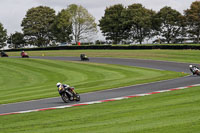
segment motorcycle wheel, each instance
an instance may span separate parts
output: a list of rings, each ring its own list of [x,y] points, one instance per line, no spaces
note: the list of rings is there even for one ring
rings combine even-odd
[[[80,95],[78,94],[76,94],[76,101],[80,101]]]
[[[65,93],[64,92],[61,96],[62,100],[66,103],[70,102],[69,101],[69,98],[67,94]]]
[[[200,76],[200,72],[198,72],[200,71],[196,72],[196,75]]]

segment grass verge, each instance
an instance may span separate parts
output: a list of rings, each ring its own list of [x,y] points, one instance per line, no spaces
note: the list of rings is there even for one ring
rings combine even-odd
[[[195,63],[200,63],[199,56],[200,58],[200,54],[199,50],[54,50],[50,51],[28,51],[29,55],[32,56],[43,56],[41,55],[48,56],[80,56],[81,53],[84,53],[90,57],[105,57],[124,58],[128,58],[147,59],[159,60],[174,61],[180,62]],[[18,52],[9,52],[7,53],[11,56],[19,56],[20,53]]]
[[[51,60],[31,59],[0,58],[0,96],[0,104],[3,104],[17,102],[45,98],[59,96],[56,87],[56,83],[59,82],[65,83],[75,87],[79,93],[91,92],[94,91],[107,89],[138,84],[175,78],[187,75],[186,74],[178,73],[167,71],[163,71],[148,69],[133,67],[117,65],[112,65],[93,63],[76,62],[58,61]]]
[[[200,104],[200,87],[194,87],[183,90],[179,90],[171,92],[167,92],[143,97],[140,97],[105,103],[70,108],[37,112],[22,114],[3,116],[0,117],[0,131],[3,133],[8,133],[12,132],[19,133],[51,133],[49,132],[58,133],[78,133],[82,132],[93,133],[100,133],[104,132],[115,133],[120,133],[124,132],[129,133],[156,133],[154,132],[161,133],[176,133],[174,132],[183,133],[189,133],[187,132],[195,133],[199,132],[200,128],[200,117],[199,113],[200,109],[199,102]]]

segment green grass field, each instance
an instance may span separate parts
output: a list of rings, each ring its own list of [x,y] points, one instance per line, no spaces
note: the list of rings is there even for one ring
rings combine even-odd
[[[193,87],[183,90],[179,90],[171,92],[156,94],[148,96],[140,97],[105,103],[62,109],[37,112],[4,116],[0,116],[0,132],[4,133],[8,133],[12,132],[17,133],[73,133],[199,133],[200,129],[200,114],[199,116],[200,108],[200,90],[199,92],[200,87]]]
[[[93,63],[75,62],[59,61],[48,60],[34,59],[24,59],[4,58],[0,58],[0,96],[0,104],[24,101],[59,96],[57,91],[56,84],[58,82],[66,83],[70,85],[75,87],[79,93],[91,92],[94,91],[107,89],[138,84],[174,78],[186,75],[186,74],[170,72],[171,71],[161,71],[149,69],[139,68],[126,66],[114,65],[101,64]]]
[[[66,133],[64,132],[73,133],[199,133],[200,129],[200,114],[199,116],[200,108],[200,87],[194,87],[183,90],[179,90],[171,92],[167,92],[148,96],[140,97],[105,103],[62,109],[37,112],[4,116],[0,116],[0,133],[8,133],[12,132],[17,133]],[[43,54],[51,56],[78,56],[82,53],[86,53],[89,57],[109,57],[132,58],[146,59],[163,60],[185,62],[200,63],[198,59],[200,56],[200,52],[196,50],[121,50],[63,50],[58,51],[42,51],[28,52],[30,56],[40,56]],[[96,68],[106,70],[108,71],[113,70],[112,72],[121,75],[127,75],[133,68],[139,73],[141,72],[139,68],[100,64],[83,64],[72,62],[64,62],[62,69],[63,73],[68,63],[74,64],[71,66],[89,66],[92,68]],[[57,68],[54,61],[50,62],[50,66],[48,60],[44,61],[45,63],[39,63],[31,58],[31,62],[34,62],[34,65],[29,65],[36,67],[37,65],[44,69],[45,64],[49,67],[51,67],[47,70],[51,71]],[[53,93],[51,96],[58,95],[53,83],[52,89]],[[84,88],[81,83],[77,86],[78,90],[84,92]],[[20,52],[9,52],[8,55],[18,56]],[[174,77],[175,73],[169,74],[170,72],[165,73]],[[63,81],[68,81],[68,79],[63,78]],[[43,75],[50,74],[47,72],[41,75]],[[182,76],[179,72],[177,76]],[[39,62],[43,62],[43,60],[38,60]],[[52,76],[55,78],[60,78],[60,76],[56,77]],[[22,61],[30,61],[26,59]],[[158,75],[159,71],[155,71]],[[140,78],[144,78],[144,74]],[[0,98],[2,96],[0,91]],[[0,67],[2,70],[2,64]],[[88,75],[84,73],[83,75]],[[43,66],[39,65],[43,64]],[[41,72],[37,73],[41,74]]]
[[[84,53],[90,57],[105,57],[124,58],[131,58],[144,59],[163,60],[172,61],[183,62],[196,63],[200,63],[200,58],[199,60],[200,54],[199,50],[53,50],[51,51],[28,51],[29,55],[32,56],[42,56],[43,54],[46,56],[80,56],[81,53]],[[21,52],[9,52],[7,53],[11,56],[19,56],[19,53]]]

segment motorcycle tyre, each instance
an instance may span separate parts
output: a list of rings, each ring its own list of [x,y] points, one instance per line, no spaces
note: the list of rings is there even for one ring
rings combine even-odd
[[[200,72],[197,72],[196,75],[199,76],[200,76]]]
[[[89,61],[89,58],[81,58],[81,61]]]
[[[22,58],[29,58],[29,56],[27,54],[26,56],[22,56]]]
[[[0,56],[3,57],[8,57],[8,55],[2,55],[4,56]]]
[[[64,92],[61,96],[62,100],[66,103],[68,103],[70,101],[68,95],[65,93]]]
[[[76,94],[76,101],[80,101],[80,95],[78,94]]]

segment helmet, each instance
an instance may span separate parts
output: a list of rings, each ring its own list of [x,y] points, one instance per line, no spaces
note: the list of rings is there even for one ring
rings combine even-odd
[[[189,65],[190,68],[192,68],[192,65]]]
[[[59,82],[55,85],[58,87],[62,84]]]

